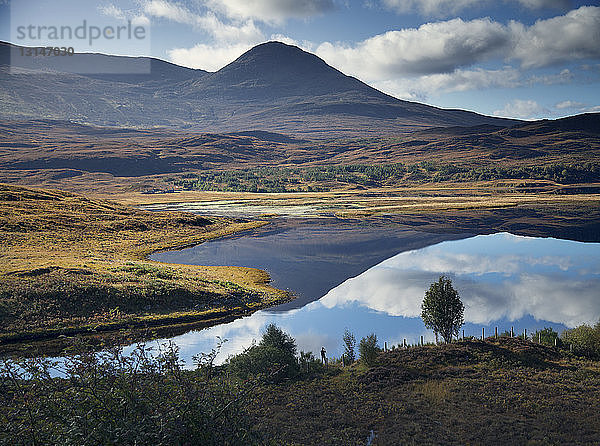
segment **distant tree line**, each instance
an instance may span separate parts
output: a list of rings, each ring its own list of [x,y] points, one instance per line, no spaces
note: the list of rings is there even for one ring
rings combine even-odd
[[[185,175],[179,179],[169,179],[173,184],[186,190],[274,193],[291,192],[318,192],[327,191],[340,186],[368,187],[397,186],[407,183],[442,182],[466,182],[511,179],[548,180],[563,184],[600,182],[600,164],[591,162],[581,163],[557,163],[539,166],[461,166],[423,161],[412,165],[406,165],[401,163],[372,165],[361,164],[338,166],[318,166],[298,168],[268,167],[221,171],[214,170]]]

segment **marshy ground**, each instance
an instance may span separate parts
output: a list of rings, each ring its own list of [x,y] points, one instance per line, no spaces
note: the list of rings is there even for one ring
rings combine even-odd
[[[241,222],[225,218],[206,218],[187,213],[139,211],[116,203],[53,190],[38,190],[2,185],[0,189],[0,231],[2,242],[0,261],[0,344],[6,349],[16,342],[30,341],[80,333],[94,333],[121,329],[183,324],[205,320],[215,321],[232,314],[244,314],[285,300],[288,296],[266,285],[269,279],[267,273],[249,268],[205,267],[161,264],[145,260],[148,254],[156,251],[201,243],[206,240],[264,224],[260,222]]]

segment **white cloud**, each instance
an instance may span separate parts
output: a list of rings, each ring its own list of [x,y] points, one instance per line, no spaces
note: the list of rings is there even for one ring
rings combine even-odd
[[[568,273],[580,271],[585,262],[570,256],[545,255],[538,257],[528,255],[529,249],[539,245],[536,239],[523,238],[506,234],[498,234],[454,242],[449,242],[419,250],[405,252],[389,259],[329,291],[318,303],[327,308],[344,307],[354,303],[394,316],[419,317],[425,288],[442,274],[450,275],[465,304],[465,321],[483,325],[503,318],[515,320],[530,314],[535,318],[573,326],[583,323],[595,322],[600,314],[600,302],[597,298],[597,289],[600,284],[599,278],[592,274],[587,277],[575,277]],[[487,241],[501,242],[503,236],[505,244],[522,244],[521,248],[515,247],[510,251],[515,253],[496,257],[484,253]],[[483,242],[479,251],[473,249],[473,244],[477,238]],[[463,245],[465,249],[455,249]]]
[[[224,14],[231,18],[242,19],[254,19],[260,21],[274,23],[280,23],[289,18],[306,18],[322,14],[335,9],[335,4],[333,0],[204,0],[204,3],[213,10]]]
[[[247,21],[239,24],[226,24],[221,21],[212,13],[209,13],[204,16],[198,18],[197,24],[205,30],[212,34],[216,40],[231,42],[235,44],[246,43],[258,43],[264,39],[262,31],[256,26],[252,20]]]
[[[600,112],[600,105],[592,106],[588,104],[580,102],[570,100],[566,100],[553,105],[558,110],[570,110],[576,113],[593,113]]]
[[[567,68],[556,74],[534,75],[524,78],[523,70],[544,67],[581,59],[600,59],[600,7],[583,7],[551,19],[539,21],[530,27],[514,21],[505,26],[488,18],[467,21],[456,19],[425,24],[417,28],[390,31],[353,44],[338,42],[325,42],[316,47],[316,54],[335,67],[400,97],[411,99],[421,98],[432,92],[455,91],[493,87],[514,87],[522,85],[544,84],[549,85],[572,82],[575,75]],[[472,66],[490,60],[518,61],[520,70],[511,66],[500,69],[467,69]],[[431,6],[445,2],[430,2]]]
[[[150,24],[150,19],[146,16],[142,14],[143,15],[138,15],[133,17],[131,20],[133,25],[144,26],[149,26]]]
[[[530,9],[544,9],[548,8],[561,9],[567,9],[571,7],[571,0],[516,0],[516,2]]]
[[[509,56],[519,60],[523,68],[543,67],[580,59],[600,59],[600,7],[593,7],[589,6],[577,9],[569,12],[565,15],[538,21],[530,27],[514,21],[509,24],[514,42],[514,48]]]
[[[459,67],[469,65],[501,54],[500,50],[506,47],[510,39],[507,28],[487,18],[467,21],[458,18],[453,20],[425,24],[416,29],[405,29],[398,31],[391,31],[368,39],[354,46],[350,46],[326,42],[317,47],[317,54],[335,67],[368,80],[382,80],[400,74],[427,74],[443,72],[450,72]]]
[[[576,109],[581,108],[586,106],[586,104],[579,102],[568,100],[555,104],[555,108],[560,109]]]
[[[164,0],[151,0],[144,3],[143,8],[145,14],[155,17],[167,19],[179,23],[191,25],[199,28],[207,32],[216,40],[220,42],[232,42],[227,47],[244,44],[260,42],[264,37],[261,31],[251,19],[244,22],[227,24],[220,20],[213,12],[209,11],[204,14],[197,14],[191,11],[184,6]]]
[[[559,73],[550,75],[541,75],[543,76],[535,75],[531,76],[528,80],[528,84],[542,84],[547,85],[562,84],[569,83],[574,77],[573,73],[568,69],[562,69]]]
[[[450,14],[453,14],[470,7],[475,7],[481,4],[481,0],[383,0],[383,4],[388,8],[396,11],[399,13],[406,13],[416,11],[425,16],[446,16]]]
[[[125,11],[118,7],[113,4],[109,4],[104,6],[99,6],[98,9],[101,13],[109,17],[124,21],[127,20],[131,20],[132,24],[140,26],[146,26],[150,25],[150,21],[148,17],[143,14],[135,14],[130,11]]]
[[[180,23],[195,24],[198,16],[183,6],[163,0],[151,0],[144,3],[143,6],[144,12],[149,15],[160,18],[165,18]]]
[[[494,111],[493,114],[496,116],[508,118],[527,119],[535,119],[548,112],[534,100],[529,100],[515,99],[508,103],[507,103],[503,109]]]
[[[443,73],[427,75],[402,82],[405,86],[408,85],[412,91],[419,91],[422,95],[440,92],[449,92],[473,90],[497,87],[506,88],[514,88],[521,84],[521,75],[519,71],[511,67],[504,67],[506,68],[495,70],[487,70],[480,68],[469,70],[458,69],[450,73]]]
[[[175,48],[168,51],[169,58],[173,63],[191,68],[202,69],[209,71],[216,71],[234,60],[252,47],[252,44],[241,43],[239,44],[218,44],[214,45],[198,44],[191,48]]]

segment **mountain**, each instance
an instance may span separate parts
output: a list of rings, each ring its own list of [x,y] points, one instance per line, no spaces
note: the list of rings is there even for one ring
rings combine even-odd
[[[213,73],[185,68],[156,59],[88,54],[61,56],[15,57],[9,62],[9,55],[21,54],[21,48],[6,43],[0,44],[0,93],[3,97],[3,106],[0,115],[3,119],[58,119],[103,125],[143,127],[162,126],[190,129],[197,131],[228,132],[258,130],[291,134],[320,135],[345,134],[349,135],[390,134],[434,127],[490,125],[507,127],[519,121],[489,117],[461,110],[448,110],[393,98],[329,66],[321,59],[296,47],[277,42],[268,42],[253,48],[228,65]],[[17,69],[10,70],[10,63],[15,64]]]
[[[48,56],[34,53],[30,56],[24,55],[28,48],[9,44],[5,42],[0,42],[0,66],[10,66],[24,72],[38,71],[56,73],[71,73],[106,81],[130,83],[139,83],[155,81],[164,82],[175,82],[202,77],[208,73],[203,70],[198,70],[182,67],[156,58],[144,57],[115,56],[96,53],[76,53],[71,56]]]

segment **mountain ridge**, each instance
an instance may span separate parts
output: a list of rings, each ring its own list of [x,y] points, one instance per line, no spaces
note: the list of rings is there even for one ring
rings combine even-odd
[[[200,131],[229,132],[258,130],[297,135],[331,135],[390,134],[440,126],[494,125],[508,127],[521,121],[487,116],[463,110],[444,109],[394,98],[330,66],[320,58],[297,47],[279,42],[266,42],[251,49],[226,66],[213,73],[181,67],[159,59],[77,53],[63,72],[59,71],[64,60],[55,56],[34,58],[23,63],[23,74],[10,74],[5,54],[20,48],[6,43],[0,44],[2,68],[0,91],[7,100],[0,116],[5,119],[67,119],[89,124],[136,127],[162,126]],[[114,68],[137,68],[136,63],[149,63],[152,70],[148,76],[143,73],[119,74]],[[82,64],[98,68],[98,73],[78,74],[73,71]],[[101,73],[102,69],[112,68],[113,72]]]

